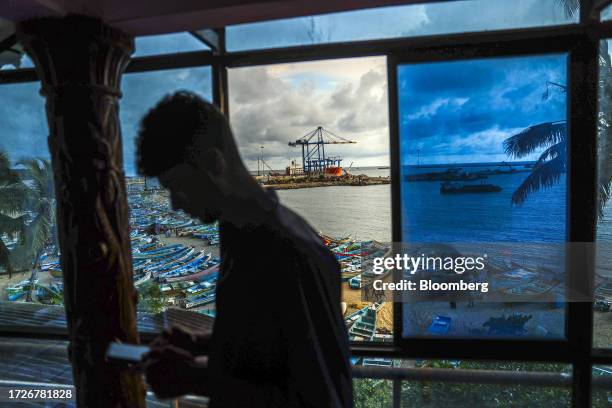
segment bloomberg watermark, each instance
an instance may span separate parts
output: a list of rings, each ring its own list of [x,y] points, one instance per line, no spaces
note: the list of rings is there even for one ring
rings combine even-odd
[[[609,253],[592,243],[508,243],[492,242],[464,243],[428,243],[393,243],[385,253],[362,254],[359,261],[352,259],[352,267],[343,275],[351,289],[361,289],[361,297],[363,301],[382,303],[387,301],[404,302],[442,301],[453,303],[464,300],[471,304],[475,302],[504,302],[508,303],[545,302],[556,304],[564,302],[585,302],[597,300],[598,291],[593,292],[593,282],[587,271],[597,271],[595,254],[599,251]],[[612,304],[612,288],[609,296]]]

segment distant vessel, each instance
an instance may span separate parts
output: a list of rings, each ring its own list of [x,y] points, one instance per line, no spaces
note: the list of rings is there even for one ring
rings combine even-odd
[[[418,174],[408,175],[404,176],[406,181],[466,181],[482,179],[486,179],[488,177],[482,174],[466,172],[459,168],[452,168],[444,171],[432,172]]]
[[[453,194],[476,193],[481,193],[498,192],[502,190],[501,187],[496,185],[483,183],[479,184],[464,184],[447,182],[443,182],[440,186],[440,193],[445,194]]]

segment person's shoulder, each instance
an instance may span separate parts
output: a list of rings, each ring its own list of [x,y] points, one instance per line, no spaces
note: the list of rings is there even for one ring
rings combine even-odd
[[[323,243],[320,237],[306,220],[292,210],[279,203],[276,209],[271,226],[278,238],[285,244],[285,248],[293,249],[307,256],[319,256],[335,262],[335,259]]]

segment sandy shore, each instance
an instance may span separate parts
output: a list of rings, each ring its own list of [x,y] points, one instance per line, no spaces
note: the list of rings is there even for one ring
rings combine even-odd
[[[363,302],[361,298],[361,290],[352,289],[349,287],[347,282],[342,282],[342,301],[347,304],[347,309],[345,315],[346,316],[371,304],[371,302]],[[377,333],[384,334],[392,334],[393,330],[393,302],[385,302],[377,312]]]

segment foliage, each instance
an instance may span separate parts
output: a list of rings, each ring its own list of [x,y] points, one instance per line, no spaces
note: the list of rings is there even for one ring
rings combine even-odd
[[[10,273],[14,270],[37,268],[39,259],[46,246],[50,244],[55,216],[55,209],[52,168],[49,162],[41,159],[29,159],[18,163],[24,167],[24,175],[20,176],[12,167],[8,155],[0,151],[0,233],[12,238],[19,237],[19,245],[9,253],[4,242],[0,243],[0,265],[4,266]]]
[[[165,308],[165,298],[162,293],[158,285],[153,282],[149,281],[144,283],[138,287],[139,298],[138,303],[138,309],[151,313],[156,314],[161,313]]]
[[[569,388],[541,387],[518,385],[464,384],[421,381],[404,381],[402,385],[401,401],[403,406],[408,407],[412,406],[438,408],[457,407],[498,407],[502,408],[519,407],[569,407],[571,403],[571,393]],[[530,371],[571,373],[570,367],[562,364],[541,363],[456,361],[442,360],[425,360],[415,364],[416,367],[425,368],[469,369],[477,370],[482,369],[526,372]],[[392,382],[388,381],[369,379],[354,380],[354,395],[355,407],[372,408],[392,407]]]
[[[16,171],[12,169],[8,155],[4,152],[0,151],[0,235],[12,238],[19,237],[23,239],[25,230],[25,219],[22,210],[27,188]],[[10,260],[10,253],[4,241],[0,238],[0,266],[3,266],[11,276],[13,269]]]
[[[354,408],[387,408],[392,406],[392,381],[388,380],[368,379],[356,379],[353,381],[354,393]]]

